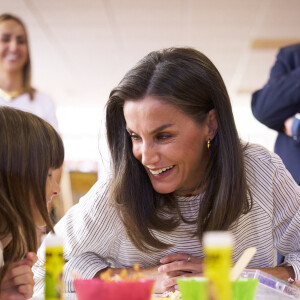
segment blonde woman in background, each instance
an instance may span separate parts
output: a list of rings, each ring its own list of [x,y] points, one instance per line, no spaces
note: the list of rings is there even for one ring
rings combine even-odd
[[[53,232],[53,226],[48,214],[48,210],[54,196],[58,194],[60,190],[59,184],[61,175],[61,169],[64,158],[64,147],[60,136],[52,126],[40,118],[33,114],[12,108],[1,106],[0,111],[0,229],[0,300],[17,299],[27,299],[32,296],[34,283],[31,268],[36,260],[36,253],[38,246],[37,228],[46,225]]]
[[[0,17],[0,106],[9,106],[33,113],[50,123],[55,129],[58,129],[58,125],[54,103],[50,97],[34,89],[31,85],[31,63],[28,39],[28,35],[24,23],[16,16],[9,14],[2,14]]]

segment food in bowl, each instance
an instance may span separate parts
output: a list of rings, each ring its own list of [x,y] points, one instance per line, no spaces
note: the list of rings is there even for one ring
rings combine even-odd
[[[128,274],[126,269],[122,270],[121,273],[116,276],[112,276],[112,274],[109,269],[101,274],[100,278],[86,279],[78,279],[74,280],[74,285],[78,300],[125,300],[150,300],[152,295],[155,281],[153,280],[140,278],[144,276],[139,271],[139,269],[136,265],[134,268],[135,272],[131,275]]]

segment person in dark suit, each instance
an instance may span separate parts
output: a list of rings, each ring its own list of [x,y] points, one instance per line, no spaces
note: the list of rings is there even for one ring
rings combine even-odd
[[[275,63],[271,70],[269,79],[263,88],[253,93],[251,105],[253,113],[257,120],[272,129],[278,131],[278,135],[276,141],[274,151],[279,155],[297,183],[300,185],[300,96],[300,43],[281,48],[279,52]]]

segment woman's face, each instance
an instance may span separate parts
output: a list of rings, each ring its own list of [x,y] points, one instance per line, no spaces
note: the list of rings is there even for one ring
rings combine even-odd
[[[211,132],[208,120],[209,115],[201,125],[197,123],[189,116],[185,114],[173,105],[167,104],[151,96],[148,96],[143,99],[138,101],[127,100],[124,105],[124,114],[128,131],[131,137],[133,147],[132,149],[134,157],[141,162],[149,176],[153,187],[157,192],[162,194],[174,192],[178,195],[185,195],[200,192],[195,189],[199,183],[205,171],[209,153],[206,146],[208,138],[212,139]]]
[[[50,210],[54,196],[57,196],[60,192],[60,183],[62,172],[62,168],[58,168],[60,169],[50,169],[48,173],[46,184],[46,198],[48,210]],[[36,226],[45,226],[44,221],[37,208],[35,209],[34,215]]]
[[[17,22],[13,20],[8,20],[0,22],[0,70],[8,72],[22,71],[23,68],[28,58],[28,48],[26,34],[24,29],[22,25]]]

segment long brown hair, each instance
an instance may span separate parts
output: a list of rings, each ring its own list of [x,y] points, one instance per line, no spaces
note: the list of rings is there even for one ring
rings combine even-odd
[[[37,251],[37,241],[36,228],[33,216],[33,205],[38,209],[48,228],[53,232],[53,226],[48,214],[46,200],[46,182],[48,174],[50,168],[56,169],[62,166],[64,158],[64,147],[60,136],[50,124],[35,115],[19,110],[3,106],[0,109],[0,215],[1,225],[0,240],[11,234],[12,238],[9,244],[4,250],[5,267],[1,269],[0,278],[0,282],[10,263],[17,261],[23,258],[27,251]]]
[[[26,42],[28,50],[28,55],[27,60],[23,68],[23,89],[28,92],[31,100],[35,99],[34,98],[35,89],[31,86],[31,65],[30,52],[28,35],[25,24],[24,24],[20,18],[16,16],[11,14],[6,13],[0,15],[0,23],[4,22],[5,21],[12,20],[16,22],[22,26],[25,32],[26,38]]]
[[[144,251],[165,249],[171,246],[159,240],[152,234],[152,230],[168,232],[174,229],[178,226],[181,216],[179,207],[173,194],[158,194],[153,188],[149,178],[142,164],[133,156],[131,139],[126,130],[126,124],[123,112],[123,107],[126,100],[139,100],[147,96],[153,96],[175,106],[197,122],[201,123],[211,109],[215,109],[218,123],[218,132],[212,143],[210,159],[208,163],[203,184],[206,188],[199,209],[196,234],[201,240],[204,230],[226,230],[242,213],[246,213],[251,209],[252,199],[247,185],[243,159],[243,148],[240,142],[234,121],[229,97],[221,76],[211,61],[203,53],[191,48],[170,48],[165,50],[151,52],[126,74],[117,87],[112,90],[107,105],[106,116],[107,136],[113,164],[113,175],[109,183],[108,190],[109,197],[116,203],[129,236],[137,248]],[[158,212],[166,208],[173,211],[173,216],[168,219],[162,218]]]

